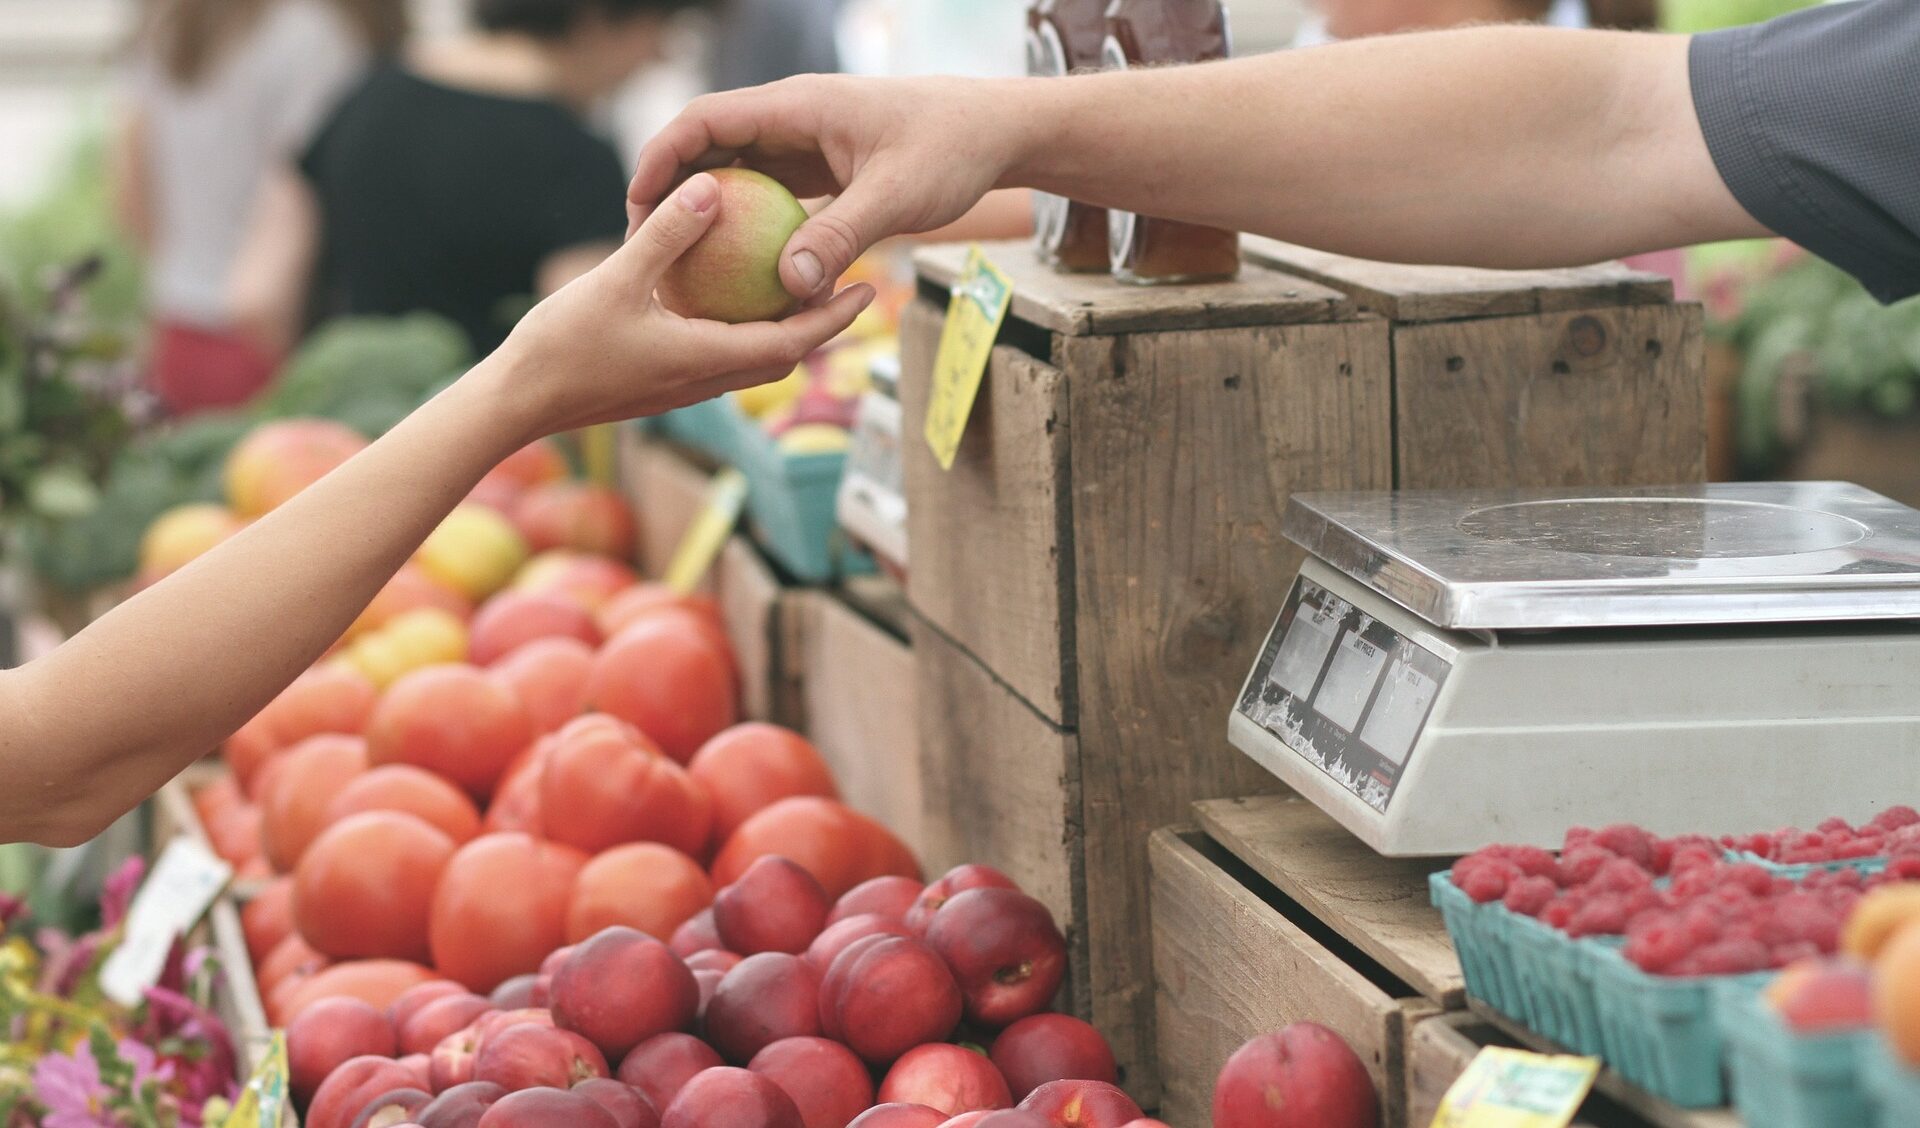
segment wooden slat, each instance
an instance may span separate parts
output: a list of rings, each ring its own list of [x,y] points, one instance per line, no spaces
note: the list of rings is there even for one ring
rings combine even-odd
[[[1380,1094],[1384,1124],[1391,1128],[1405,1124],[1403,1073],[1407,1034],[1416,1023],[1437,1011],[1425,1000],[1394,997],[1221,867],[1204,835],[1162,828],[1151,835],[1152,918],[1162,1119],[1185,1128],[1208,1128],[1212,1084],[1227,1057],[1248,1039],[1301,1020],[1319,1022],[1344,1038],[1366,1066]]]
[[[1398,483],[1403,488],[1668,484],[1701,480],[1705,472],[1705,417],[1701,316],[1696,306],[1641,306],[1395,327],[1394,341]]]
[[[741,705],[745,718],[778,721],[785,719],[781,706],[788,696],[781,684],[783,671],[779,661],[781,612],[779,606],[788,593],[756,548],[742,536],[733,536],[723,547],[713,569],[711,584],[734,655],[741,680]]]
[[[1430,999],[1451,1010],[1464,1005],[1465,993],[1460,965],[1440,915],[1429,901],[1427,875],[1445,864],[1431,859],[1387,858],[1377,854],[1312,803],[1295,795],[1196,802],[1194,812],[1203,829],[1224,847],[1329,926]]]
[[[1103,274],[1059,274],[1039,262],[1027,242],[986,243],[986,256],[1013,281],[1012,318],[1069,336],[1260,325],[1315,323],[1352,318],[1352,303],[1335,289],[1249,262],[1235,281],[1181,286],[1140,287],[1122,284]],[[968,245],[950,244],[928,247],[916,254],[915,265],[923,278],[945,287],[963,271]]]
[[[1067,468],[1066,387],[1058,371],[1009,347],[996,348],[953,467],[943,471],[922,437],[934,356],[944,312],[921,300],[909,306],[904,322],[901,390],[904,470],[909,499],[909,540],[919,546],[907,577],[909,601],[917,611],[985,663],[1052,722],[1071,726],[1072,624],[1065,601],[1071,588],[1064,491]]]
[[[832,767],[845,802],[880,819],[917,851],[923,848],[921,765],[919,753],[914,656],[910,647],[828,593],[803,593],[805,625],[800,637],[804,675],[800,684],[805,703],[806,732]]]
[[[1086,904],[1094,1010],[1122,1033],[1121,1060],[1151,1061],[1150,949],[1139,926],[1147,901],[1146,838],[1154,828],[1187,819],[1190,800],[1274,790],[1279,783],[1224,740],[1225,718],[1301,557],[1279,531],[1287,497],[1295,490],[1383,488],[1391,483],[1388,364],[1385,323],[1369,322],[1069,340],[1063,350],[1070,396],[1079,725],[1087,850]]]
[[[1626,305],[1658,304],[1673,301],[1673,286],[1669,279],[1612,262],[1567,269],[1512,271],[1468,267],[1397,264],[1351,258],[1251,235],[1242,241],[1248,259],[1327,285],[1352,297],[1359,307],[1400,322],[1421,322]]]
[[[704,506],[710,476],[673,447],[647,439],[636,428],[626,427],[620,432],[620,473],[623,489],[636,511],[639,528],[639,566],[643,575],[655,579],[664,574],[688,527]]]
[[[1480,1050],[1489,1045],[1507,1045],[1510,1041],[1475,1016],[1464,1012],[1456,1012],[1427,1019],[1414,1026],[1409,1042],[1406,1070],[1407,1094],[1407,1122],[1411,1128],[1427,1128],[1432,1122],[1442,1098]],[[1594,1128],[1594,1122],[1583,1115],[1571,1121],[1571,1128]]]
[[[1033,896],[1049,906],[1070,937],[1074,1008],[1085,1010],[1087,969],[1085,930],[1079,924],[1076,907],[1083,902],[1078,872],[1083,864],[1077,748],[1073,735],[1051,723],[925,620],[915,618],[911,635],[917,678],[918,741],[922,767],[924,860],[931,874],[963,862],[980,862],[1003,870]]]

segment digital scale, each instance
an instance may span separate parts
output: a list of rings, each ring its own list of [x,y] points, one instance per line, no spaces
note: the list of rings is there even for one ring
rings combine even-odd
[[[1290,499],[1283,532],[1309,552],[1230,716],[1230,741],[1384,855],[1452,855],[1500,841],[1557,847],[1569,826],[1633,822],[1659,833],[1732,833],[1811,825],[1835,814],[1857,822],[1892,804],[1920,802],[1920,512],[1850,483],[1799,482],[1592,490],[1494,490],[1309,494]]]

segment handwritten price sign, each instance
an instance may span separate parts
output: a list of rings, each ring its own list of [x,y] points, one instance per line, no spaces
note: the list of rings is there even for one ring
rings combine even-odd
[[[987,260],[979,246],[971,247],[964,271],[953,287],[949,308],[935,361],[930,398],[925,423],[925,437],[942,468],[950,471],[974,404],[999,327],[1005,319],[1012,295],[1011,280]]]

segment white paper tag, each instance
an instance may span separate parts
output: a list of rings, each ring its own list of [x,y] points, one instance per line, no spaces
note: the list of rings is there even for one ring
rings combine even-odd
[[[157,983],[174,940],[192,927],[233,875],[233,868],[199,842],[183,836],[175,838],[162,854],[134,898],[124,926],[123,938],[101,968],[100,982],[105,995],[129,1008],[139,1003],[145,990]]]

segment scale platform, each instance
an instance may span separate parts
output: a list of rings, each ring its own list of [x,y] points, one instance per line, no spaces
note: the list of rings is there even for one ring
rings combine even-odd
[[[1295,495],[1283,531],[1309,552],[1229,718],[1230,741],[1385,855],[1455,855],[1495,841],[1557,846],[1569,826],[1632,822],[1661,833],[1728,833],[1816,823],[1835,814],[1857,822],[1890,805],[1920,801],[1920,512],[1850,483],[1799,482],[1592,490],[1422,491]]]

